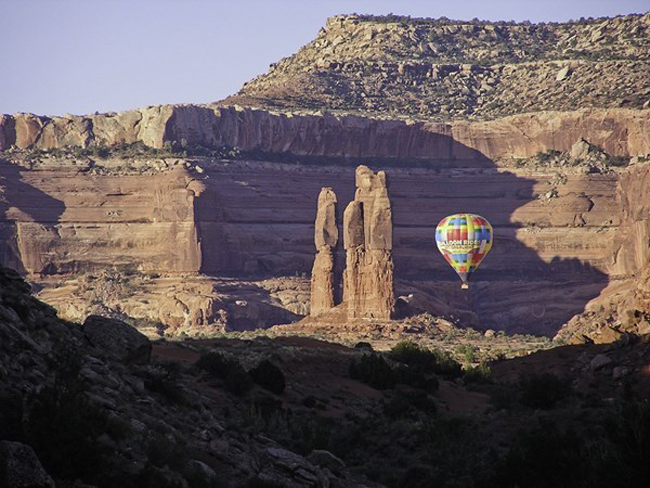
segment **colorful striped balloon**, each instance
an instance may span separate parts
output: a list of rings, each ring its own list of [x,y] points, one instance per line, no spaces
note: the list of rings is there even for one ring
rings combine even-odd
[[[476,214],[462,213],[448,216],[441,220],[436,229],[436,242],[439,250],[445,259],[457,273],[463,282],[461,286],[464,290],[468,288],[467,280],[472,272],[477,268],[491,248],[493,241],[493,229],[488,220]]]

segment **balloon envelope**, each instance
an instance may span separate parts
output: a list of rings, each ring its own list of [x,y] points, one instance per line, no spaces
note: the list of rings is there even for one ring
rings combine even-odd
[[[445,259],[459,275],[465,288],[470,274],[476,269],[492,247],[493,239],[493,229],[487,219],[475,214],[461,213],[448,216],[441,220],[436,229],[436,242],[439,250]]]

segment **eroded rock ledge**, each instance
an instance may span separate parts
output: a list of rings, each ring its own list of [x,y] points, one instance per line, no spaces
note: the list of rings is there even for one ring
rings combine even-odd
[[[236,106],[179,105],[164,105],[123,112],[80,116],[44,117],[31,114],[0,115],[0,151],[12,147],[46,149],[96,145],[111,146],[141,142],[151,147],[162,148],[167,141],[213,147],[236,147],[241,150],[274,153],[290,153],[296,156],[391,158],[450,160],[476,160],[506,157],[530,157],[549,150],[568,151],[575,141],[583,137],[613,156],[642,156],[650,154],[650,110],[620,109],[586,109],[568,112],[548,112],[526,113],[485,122],[454,121],[449,123],[408,120],[375,119],[350,115],[317,115],[273,112]]]

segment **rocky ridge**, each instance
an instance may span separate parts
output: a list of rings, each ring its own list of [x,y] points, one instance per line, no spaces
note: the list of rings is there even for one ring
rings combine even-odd
[[[572,110],[578,107],[647,107],[650,102],[650,86],[645,75],[648,69],[650,46],[650,14],[544,24],[472,21],[455,21],[447,19],[412,19],[408,17],[348,15],[332,17],[314,40],[289,57],[271,65],[269,72],[245,84],[238,94],[225,99],[230,103],[285,110],[297,109],[326,110],[364,114],[382,114],[440,120],[465,119],[491,119],[526,112],[549,110]]]

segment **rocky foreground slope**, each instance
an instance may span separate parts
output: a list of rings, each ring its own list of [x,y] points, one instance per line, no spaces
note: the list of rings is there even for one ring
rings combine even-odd
[[[470,21],[455,21],[447,19],[413,19],[408,17],[348,15],[331,17],[315,39],[291,56],[273,64],[269,72],[249,82],[226,102],[283,110],[292,109],[330,110],[395,117],[402,116],[439,120],[462,119],[491,119],[520,113],[582,108],[647,107],[650,102],[650,85],[646,74],[650,65],[650,14],[584,20],[565,23],[529,23]]]
[[[517,347],[515,340],[455,330],[455,355],[464,362],[464,371],[450,354],[401,342],[388,353],[375,354],[368,343],[352,348],[297,336],[271,339],[194,341],[154,344],[122,322],[91,316],[81,325],[60,320],[52,308],[29,296],[29,288],[17,274],[0,267],[0,485],[10,487],[131,487],[226,488],[287,487],[291,488],[428,487],[530,486],[531,478],[553,487],[561,481],[577,487],[640,486],[649,474],[646,462],[650,384],[648,377],[649,345],[635,342],[613,346],[566,346],[509,361],[484,362],[494,347]],[[428,336],[449,345],[440,321],[427,327]],[[538,463],[541,448],[545,462]]]

